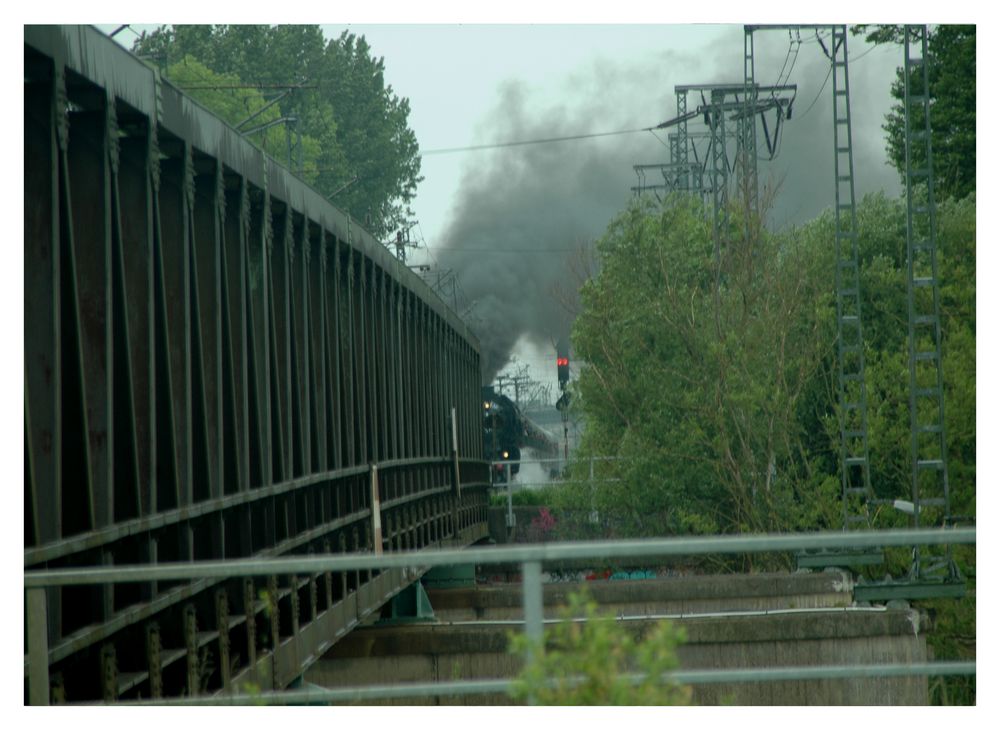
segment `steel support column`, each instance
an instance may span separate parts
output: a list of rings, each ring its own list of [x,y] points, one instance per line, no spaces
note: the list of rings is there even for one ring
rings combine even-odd
[[[904,26],[904,128],[907,218],[906,224],[909,367],[909,398],[911,445],[911,498],[914,506],[913,527],[950,524],[951,515],[944,405],[938,260],[936,248],[936,212],[930,107],[932,102],[929,75],[928,31],[926,26]],[[915,547],[912,572],[915,577],[957,577],[957,570],[952,562],[950,546],[935,553]]]

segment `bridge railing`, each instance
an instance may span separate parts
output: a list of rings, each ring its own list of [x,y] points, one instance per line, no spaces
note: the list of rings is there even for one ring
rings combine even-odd
[[[32,571],[25,573],[29,684],[31,704],[49,703],[45,589],[56,586],[111,584],[153,581],[267,577],[286,575],[347,573],[353,571],[422,571],[436,566],[522,564],[524,629],[529,638],[540,640],[543,634],[542,565],[549,561],[582,560],[650,559],[711,554],[735,554],[825,549],[974,544],[977,538],[975,528],[954,528],[702,537],[555,543],[528,546],[391,552],[380,555],[346,555],[202,562],[198,563]],[[360,701],[386,698],[504,691],[510,682],[498,680],[329,690],[303,690],[258,694],[231,692],[204,697],[186,697],[169,702],[187,704],[237,704]],[[680,672],[664,675],[667,680],[689,683],[849,677],[960,674],[975,674],[975,662],[938,662],[903,665],[873,665],[778,668],[769,670]],[[155,704],[167,703],[161,698],[153,698]]]
[[[140,700],[126,704],[141,706],[177,705],[196,706],[237,705],[303,705],[345,703],[373,703],[387,700],[509,693],[515,686],[514,680],[491,679],[444,682],[402,683],[388,685],[329,688],[314,687],[256,694],[235,694],[185,698],[170,701]],[[864,664],[803,667],[782,667],[759,669],[674,671],[663,675],[662,682],[683,685],[697,685],[742,682],[757,682],[852,679],[870,678],[874,679],[898,677],[976,675],[975,662],[927,662],[910,664]],[[643,677],[637,675],[629,678],[636,682],[642,681]]]
[[[168,563],[334,552],[471,544],[486,534],[488,466],[482,459],[479,345],[474,335],[433,290],[356,221],[233,128],[98,30],[87,26],[28,25],[24,26],[24,570]],[[47,591],[49,659],[58,690],[73,699],[132,691],[160,681],[145,669],[153,655],[169,690],[208,648],[215,656],[212,684],[247,669],[228,665],[237,658],[253,665],[259,633],[320,635],[313,619],[350,602],[339,581],[325,594],[304,578],[278,588],[282,622],[273,628],[255,586],[209,579],[182,585],[151,581],[122,586],[75,586]],[[346,588],[370,599],[338,617],[340,630],[377,608],[385,592],[404,584],[396,574],[370,587],[353,575]],[[289,671],[318,648],[301,643],[287,654]]]
[[[563,483],[567,481],[565,475],[570,467],[584,466],[590,471],[586,479],[590,481],[614,481],[616,480],[603,478],[596,473],[599,464],[610,462],[626,461],[625,457],[609,456],[588,456],[590,457],[565,459],[560,457],[552,458],[505,460],[499,460],[491,462],[491,473],[494,483],[498,483],[496,478],[502,476],[508,484],[511,480],[511,468],[515,465],[526,466],[537,466],[544,471],[548,470],[552,478],[542,481],[525,481],[514,475],[514,483],[523,487],[533,487],[553,483]]]

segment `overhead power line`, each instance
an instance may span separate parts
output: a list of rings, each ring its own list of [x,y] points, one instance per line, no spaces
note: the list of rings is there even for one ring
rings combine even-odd
[[[528,140],[515,141],[485,144],[462,147],[434,149],[420,152],[420,156],[424,156],[501,148],[570,141],[609,136],[621,135],[649,131],[655,127],[643,128],[584,134]]]
[[[681,116],[673,118],[656,125],[640,128],[554,137],[494,143],[451,148],[444,148],[424,151],[419,153],[419,156],[424,157],[431,155],[472,151],[561,142],[647,132],[655,134],[655,130],[662,130],[699,116],[704,113],[704,109],[700,108]]]
[[[259,90],[314,89],[319,87],[317,85],[285,84],[230,84],[224,85],[202,84],[189,84],[185,85],[178,85],[178,89],[187,90]]]
[[[434,246],[432,250],[439,251],[454,251],[489,255],[498,254],[540,254],[573,253],[581,250],[578,248],[553,248],[543,249],[521,248],[511,249],[450,247],[446,246]]]

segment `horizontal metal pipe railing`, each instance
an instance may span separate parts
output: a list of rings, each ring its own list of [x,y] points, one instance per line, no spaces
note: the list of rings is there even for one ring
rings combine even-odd
[[[526,635],[536,641],[543,637],[541,566],[545,561],[681,556],[793,551],[819,549],[975,544],[976,528],[925,529],[703,537],[557,543],[527,546],[462,549],[437,549],[393,553],[254,559],[97,568],[26,571],[23,579],[27,597],[28,669],[32,704],[47,704],[48,673],[47,658],[45,587],[136,582],[155,580],[216,579],[414,567],[424,570],[435,566],[522,563],[524,625]],[[669,676],[685,683],[810,678],[810,673],[832,672],[835,677],[853,668],[842,667],[796,667],[746,671],[737,670],[703,673],[677,673]],[[854,668],[862,674],[849,676],[899,676],[907,674],[975,673],[975,663],[935,663],[923,665],[860,665]],[[278,695],[280,702],[351,701],[379,698],[378,691],[397,692],[406,688],[399,686],[392,688],[366,688],[367,695],[358,688]],[[436,695],[506,691],[510,681],[431,684]],[[209,698],[184,700],[192,704],[259,704],[265,695],[216,695]],[[418,692],[431,692],[422,684],[408,688]],[[385,694],[384,698],[399,696],[422,696]]]
[[[779,616],[814,614],[868,614],[885,613],[890,609],[884,606],[834,606],[798,608],[772,608],[724,611],[705,611],[701,610],[672,613],[659,613],[649,612],[631,615],[620,611],[613,619],[618,622],[627,622],[657,620],[679,620],[692,619]],[[479,626],[487,625],[494,626],[522,626],[526,622],[522,619],[504,619],[449,620],[440,622],[452,626],[472,625]],[[545,625],[563,623],[585,623],[585,618],[546,618],[541,622]]]
[[[24,550],[24,561],[25,567],[52,560],[85,550],[92,549],[134,535],[166,527],[213,513],[247,505],[314,485],[363,475],[370,472],[372,464],[362,464],[304,476],[216,498],[209,499],[167,511],[136,518],[96,530]],[[452,457],[432,456],[388,461],[374,464],[380,471],[403,468],[432,465],[452,465]],[[460,465],[485,464],[485,460],[461,459]],[[361,518],[367,513],[358,513]]]
[[[49,647],[49,661],[58,661],[85,647],[107,638],[130,625],[151,617],[222,582],[227,578],[213,576],[176,586],[163,591],[150,600],[117,611],[112,619],[104,623],[89,625],[59,639]],[[369,518],[372,510],[366,508],[298,534],[262,551],[264,557],[273,557],[292,551],[301,546],[360,520]],[[404,498],[382,502],[382,510],[386,511],[404,504],[412,499],[451,493],[453,489],[449,486],[417,493]]]
[[[975,543],[976,528],[925,529],[719,536],[553,543],[529,546],[433,550],[386,553],[380,555],[364,554],[214,561],[133,566],[123,564],[108,568],[101,567],[30,571],[24,573],[25,589],[50,586],[193,579],[208,577],[224,578],[281,575],[310,572],[331,572],[413,566],[430,567],[453,565],[516,563],[587,559],[610,559],[792,551],[816,549],[884,547]]]
[[[141,700],[119,703],[125,705],[145,706],[174,705],[236,705],[315,704],[339,702],[360,702],[396,699],[507,693],[517,684],[516,680],[497,679],[457,681],[434,683],[401,683],[390,685],[343,687],[334,689],[312,688],[254,694],[245,693],[165,700]],[[783,667],[724,670],[682,670],[662,674],[661,682],[684,685],[700,685],[724,683],[878,678],[924,676],[971,675],[976,673],[975,662],[934,662],[909,664],[834,665],[810,667]],[[634,675],[629,678],[634,682],[642,681],[645,677]]]
[[[626,461],[626,457],[610,456],[595,456],[593,457],[564,459],[560,457],[532,459],[501,460],[493,461],[492,465],[521,464],[550,464],[555,463],[559,464],[572,465],[589,464],[593,463],[617,461]]]
[[[506,483],[492,483],[494,487],[500,486],[509,487],[512,483],[519,488],[553,485],[578,484],[599,484],[614,483],[622,480],[618,477],[607,477],[595,476],[594,469],[597,464],[607,462],[627,461],[626,457],[612,456],[595,456],[584,458],[567,460],[560,457],[552,458],[505,460],[490,461],[490,473],[492,478],[497,472],[502,471],[507,475]],[[568,468],[583,465],[589,466],[589,476],[572,479],[568,479],[562,476],[538,482],[521,481],[520,477],[515,474],[513,480],[509,472],[514,465],[522,467],[536,465],[544,469],[548,465],[558,465],[564,474]]]

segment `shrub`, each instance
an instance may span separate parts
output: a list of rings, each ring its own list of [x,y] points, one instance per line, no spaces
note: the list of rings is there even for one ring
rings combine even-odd
[[[690,703],[690,689],[662,679],[663,673],[677,669],[676,647],[684,640],[684,632],[667,621],[660,621],[643,636],[636,638],[612,617],[600,613],[596,604],[584,589],[570,595],[568,605],[560,613],[560,622],[548,629],[544,642],[533,642],[521,633],[511,637],[511,651],[524,652],[529,658],[510,691],[515,700],[538,705],[682,705]]]

